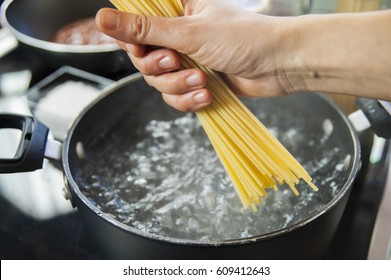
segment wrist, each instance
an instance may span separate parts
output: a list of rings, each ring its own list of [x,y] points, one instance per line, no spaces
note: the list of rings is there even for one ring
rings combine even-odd
[[[249,26],[256,26],[252,31],[248,27],[246,35],[249,39],[248,47],[253,67],[249,67],[250,71],[249,77],[253,79],[259,79],[263,81],[277,82],[277,88],[274,86],[274,91],[271,96],[293,93],[297,91],[298,84],[302,84],[301,79],[301,74],[296,64],[295,59],[298,41],[298,35],[300,31],[295,17],[277,17],[261,15],[257,15],[257,20],[251,19]],[[254,41],[254,33],[261,34]],[[260,96],[264,96],[263,91]]]
[[[381,99],[389,95],[391,60],[389,54],[390,37],[384,35],[389,33],[391,11],[377,12],[342,14],[310,15],[288,18],[281,32],[287,39],[283,41],[283,47],[279,49],[277,64],[277,71],[280,83],[287,93],[306,91],[317,91],[329,93],[340,93],[348,95],[370,96]]]
[[[301,16],[299,17],[288,17],[279,19],[277,24],[278,26],[276,44],[275,54],[276,70],[277,77],[280,85],[287,94],[311,90],[308,86],[308,79],[316,79],[319,75],[308,61],[308,53],[304,50],[305,42],[308,36],[305,23],[307,16]]]

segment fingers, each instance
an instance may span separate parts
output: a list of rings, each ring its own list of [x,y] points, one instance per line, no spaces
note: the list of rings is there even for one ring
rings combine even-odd
[[[132,44],[128,44],[124,42],[120,41],[117,40],[117,44],[124,50],[129,53],[131,53],[136,57],[141,57],[145,55],[147,48],[148,47],[144,45]]]
[[[208,89],[206,89],[207,81],[207,76],[201,69],[185,69],[178,71],[181,65],[181,60],[179,55],[174,51],[166,49],[158,49],[148,50],[147,46],[132,44],[128,44],[119,41],[118,43],[121,48],[128,52],[130,58],[137,69],[144,74],[144,77],[148,84],[156,88],[163,93],[163,98],[167,104],[181,111],[195,111],[207,106],[211,103],[212,97]]]
[[[130,55],[131,59],[133,63],[137,68],[142,73],[147,76],[151,76],[156,75],[170,71],[177,70],[180,66],[180,58],[168,50],[164,49],[157,52],[153,52],[143,57],[137,57]]]
[[[178,54],[171,50],[166,49],[150,50],[145,46],[124,44],[120,43],[120,46],[127,51],[130,58],[137,69],[145,75],[149,76],[156,75],[170,71],[176,70],[180,68],[181,64],[181,60]]]
[[[206,76],[201,70],[197,69],[188,69],[183,71],[173,72],[151,76],[145,76],[145,80],[147,81],[149,85],[155,87],[161,91],[169,94],[178,95],[193,91],[202,89],[206,87]]]
[[[184,41],[185,36],[181,35],[181,30],[183,30],[183,25],[179,20],[156,17],[140,16],[122,12],[115,10],[106,8],[100,10],[96,17],[96,22],[99,29],[108,35],[117,39],[119,46],[128,52],[130,58],[137,69],[143,73],[148,84],[156,88],[163,93],[163,98],[167,104],[181,111],[195,111],[207,106],[212,102],[212,95],[206,87],[207,79],[205,73],[199,69],[190,69],[177,71],[181,65],[181,59],[177,52],[170,49],[171,46],[175,46],[175,49],[179,50],[187,45]],[[147,46],[161,46],[166,48],[157,49],[153,49]]]
[[[158,62],[152,63],[156,66],[149,66],[149,69],[155,69],[149,73],[153,75],[145,75],[145,79],[149,85],[153,86],[163,93],[162,95],[165,102],[178,110],[187,112],[192,111],[196,111],[209,105],[212,100],[212,95],[206,87],[207,82],[207,78],[205,73],[199,69],[188,69],[172,72],[166,72]],[[138,61],[138,59],[132,58]],[[145,60],[147,60],[148,55]],[[168,58],[166,57],[162,59]]]
[[[204,89],[186,93],[181,95],[175,95],[164,93],[162,95],[165,102],[169,105],[173,107],[178,110],[186,112],[194,112],[206,107],[212,102],[212,96],[208,89]]]

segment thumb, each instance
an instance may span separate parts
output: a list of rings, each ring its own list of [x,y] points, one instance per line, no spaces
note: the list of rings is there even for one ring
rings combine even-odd
[[[186,37],[181,35],[183,27],[183,19],[179,18],[168,18],[153,16],[145,16],[128,13],[113,9],[103,8],[96,14],[96,23],[99,30],[108,35],[116,39],[127,43],[159,46],[179,50],[185,46],[183,38]]]

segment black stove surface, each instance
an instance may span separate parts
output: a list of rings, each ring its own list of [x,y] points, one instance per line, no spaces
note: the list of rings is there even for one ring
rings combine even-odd
[[[32,260],[36,259],[63,260],[70,260],[74,259],[78,260],[87,259],[101,259],[101,255],[97,252],[86,228],[83,222],[77,212],[53,218],[49,220],[39,221],[27,216],[16,208],[1,196],[0,199],[0,253],[1,259],[25,259]]]
[[[1,259],[60,259],[64,260],[79,259],[105,259],[104,255],[99,252],[89,232],[77,211],[44,220],[38,220],[26,215],[12,204],[0,192],[0,253]],[[362,167],[353,186],[351,195],[345,212],[329,251],[325,254],[324,259],[366,259],[379,204],[385,185],[390,158],[390,143],[386,142],[386,147],[380,160],[375,163],[370,163],[369,158],[372,146],[373,135],[369,131],[360,136],[362,148]],[[32,75],[31,86],[54,71],[50,69],[45,69],[39,62],[27,60],[18,50],[0,59],[0,76],[6,73],[30,68]],[[116,79],[111,74],[107,78]],[[2,98],[0,91],[0,103]]]

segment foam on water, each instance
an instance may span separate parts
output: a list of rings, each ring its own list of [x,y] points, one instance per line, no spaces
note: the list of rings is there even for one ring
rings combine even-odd
[[[299,197],[294,196],[288,187],[280,186],[279,192],[269,191],[269,197],[260,205],[257,214],[250,209],[243,211],[241,203],[214,150],[194,115],[188,114],[183,117],[169,121],[151,121],[144,127],[139,127],[130,140],[122,134],[125,121],[118,133],[112,132],[97,142],[91,152],[86,151],[85,159],[82,159],[77,181],[83,192],[101,211],[109,214],[118,221],[143,231],[176,238],[203,241],[217,241],[253,237],[283,228],[305,219],[328,203],[339,191],[346,179],[347,169],[350,163],[350,155],[342,154],[337,146],[324,148],[333,132],[331,120],[326,120],[322,132],[308,140],[302,134],[303,126],[297,126],[282,130],[275,126],[269,128],[306,168],[314,179],[314,183],[320,188],[320,192],[315,192],[303,182],[297,186],[301,193]],[[304,143],[312,149],[303,148]]]

